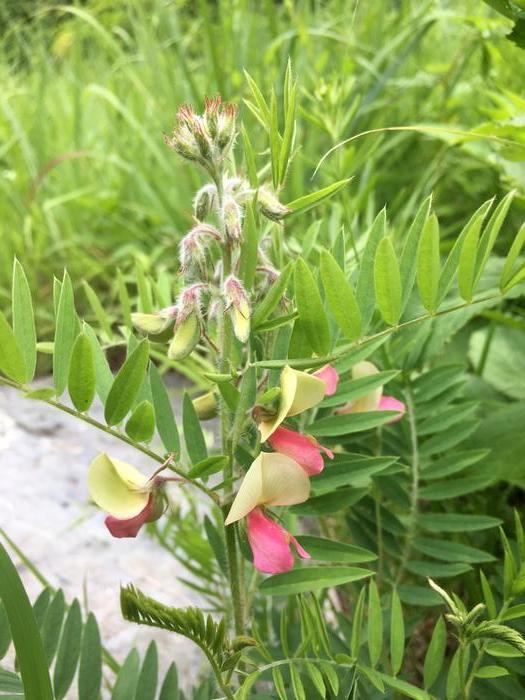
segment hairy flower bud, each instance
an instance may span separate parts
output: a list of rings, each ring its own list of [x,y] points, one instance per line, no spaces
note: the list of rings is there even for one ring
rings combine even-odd
[[[173,360],[181,360],[188,356],[193,350],[199,341],[201,333],[201,320],[200,297],[202,289],[207,286],[203,284],[194,284],[182,290],[177,301],[178,315],[174,330],[174,335],[168,350],[168,357]]]
[[[174,324],[178,313],[177,306],[171,306],[151,314],[147,313],[135,312],[131,314],[131,319],[134,326],[143,333],[156,335],[161,333]]]
[[[238,340],[244,343],[248,340],[250,332],[250,308],[247,294],[240,280],[233,275],[229,275],[224,283],[223,292],[227,310],[231,312],[232,322],[234,333]]]
[[[275,195],[275,194],[266,188],[262,187],[258,190],[258,195],[257,200],[262,214],[269,219],[277,222],[283,219],[283,218],[292,211],[282,204]]]
[[[205,277],[206,249],[206,239],[210,238],[220,242],[221,236],[218,230],[214,227],[208,224],[202,223],[198,223],[181,241],[179,248],[180,255],[181,271],[186,272],[193,267],[198,267],[202,277]]]
[[[213,391],[207,393],[195,398],[192,402],[199,420],[209,420],[214,418],[217,416],[218,406],[217,399]]]
[[[195,218],[200,221],[204,220],[207,216],[215,210],[217,205],[217,191],[214,184],[207,184],[200,189],[196,194],[193,203]]]
[[[222,214],[225,228],[226,236],[229,242],[236,245],[240,244],[242,241],[242,209],[232,196],[227,196],[224,201]]]

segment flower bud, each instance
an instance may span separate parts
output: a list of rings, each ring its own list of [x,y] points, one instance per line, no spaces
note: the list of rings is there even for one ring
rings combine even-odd
[[[211,184],[207,184],[200,189],[196,194],[193,203],[195,218],[200,221],[204,220],[208,215],[214,211],[217,205],[217,193],[215,185]]]
[[[200,322],[197,314],[193,313],[180,323],[176,324],[174,335],[168,349],[168,358],[172,360],[181,360],[189,356],[200,340]]]
[[[232,196],[227,196],[224,201],[222,214],[227,238],[232,244],[240,244],[242,241],[242,209]]]
[[[237,110],[234,104],[229,103],[225,103],[221,111],[218,116],[217,133],[216,142],[218,148],[221,153],[222,157],[227,157],[235,139],[236,131],[236,116]]]
[[[196,267],[201,272],[201,276],[205,277],[206,257],[206,238],[210,238],[220,241],[221,236],[218,230],[209,224],[202,223],[198,223],[181,241],[179,248],[181,268],[182,272],[188,272],[191,268]]]
[[[261,187],[258,191],[257,201],[260,207],[261,213],[267,218],[277,222],[283,219],[283,218],[292,211],[282,204],[271,191],[263,187]]]
[[[174,306],[151,314],[137,312],[131,313],[131,319],[134,326],[143,333],[150,335],[156,335],[163,332],[175,323],[178,309]]]
[[[250,332],[250,308],[247,294],[239,279],[233,275],[229,275],[225,281],[223,291],[226,304],[226,310],[230,311],[234,333],[238,340],[244,343],[248,340]]]
[[[216,396],[212,391],[195,398],[192,402],[199,420],[209,420],[215,418],[217,415],[218,406]]]

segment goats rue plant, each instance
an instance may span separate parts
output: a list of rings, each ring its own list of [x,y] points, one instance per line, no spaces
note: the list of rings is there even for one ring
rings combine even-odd
[[[90,300],[101,327],[100,333],[77,316],[70,277],[55,282],[56,328],[53,349],[53,389],[31,388],[38,350],[30,292],[20,264],[14,265],[12,325],[0,314],[0,369],[3,382],[115,436],[115,454],[94,456],[86,478],[92,500],[105,512],[108,537],[137,537],[143,525],[186,566],[210,613],[167,606],[128,585],[120,593],[124,618],[186,635],[204,651],[212,674],[194,697],[210,698],[477,697],[482,681],[507,675],[520,688],[522,669],[505,661],[510,654],[523,655],[525,640],[504,621],[523,618],[524,552],[521,524],[516,519],[516,545],[501,534],[505,555],[503,584],[493,572],[481,574],[480,603],[469,612],[459,595],[473,595],[463,584],[473,564],[490,563],[493,557],[481,548],[484,533],[502,522],[495,517],[462,511],[454,499],[486,488],[491,478],[476,472],[487,452],[466,445],[477,426],[478,403],[465,393],[465,369],[436,360],[445,342],[481,308],[489,308],[517,290],[525,275],[520,255],[525,236],[522,226],[505,260],[491,254],[514,194],[483,204],[462,229],[444,262],[441,258],[439,224],[429,199],[422,203],[407,234],[392,236],[383,210],[357,243],[344,229],[322,241],[316,221],[308,230],[301,256],[287,233],[287,220],[315,207],[349,184],[344,180],[285,204],[280,198],[295,147],[295,88],[288,70],[284,90],[284,114],[281,128],[275,97],[269,105],[253,81],[247,106],[269,137],[269,163],[260,169],[248,134],[243,128],[244,168],[236,168],[234,154],[239,127],[236,108],[216,98],[206,100],[203,115],[183,105],[167,145],[210,179],[194,196],[192,228],[182,237],[171,278],[138,278],[138,308],[131,313],[128,287],[118,278],[124,323],[112,327],[100,303]],[[88,698],[92,688],[85,668],[93,663],[92,643],[68,661],[67,638],[54,663],[53,684],[48,672],[56,653],[45,653],[38,639],[29,658],[17,622],[16,611],[32,616],[13,575],[11,588],[0,585],[21,671],[8,677],[12,685],[23,682],[27,699],[64,698],[79,662],[78,698]],[[183,370],[202,391],[192,399],[184,393],[179,423],[158,367]],[[114,698],[124,686],[135,697],[139,661],[136,655],[121,666],[112,662]],[[75,603],[68,608],[61,598],[66,631],[96,638],[94,617],[83,624]],[[108,364],[104,344],[126,346],[126,358],[114,377]],[[433,610],[444,600],[450,609],[447,619],[458,631],[447,655],[445,623]],[[137,464],[123,463],[118,456],[118,440],[137,447]],[[176,673],[170,668],[159,698],[178,697]],[[176,489],[185,492],[188,511],[172,509]],[[426,577],[454,579],[452,595]],[[205,440],[201,422],[212,419],[213,445]],[[97,396],[103,408],[103,422],[90,413]],[[12,575],[5,552],[0,563]],[[410,639],[419,636],[422,654]],[[391,396],[382,390],[391,381]]]

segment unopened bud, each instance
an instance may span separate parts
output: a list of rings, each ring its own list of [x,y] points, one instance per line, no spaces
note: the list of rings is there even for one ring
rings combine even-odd
[[[200,323],[199,318],[196,313],[191,313],[186,319],[181,322],[176,324],[174,335],[168,350],[168,358],[172,360],[182,360],[189,356],[200,340]]]
[[[250,308],[247,294],[239,279],[231,275],[225,280],[223,292],[226,305],[226,309],[231,312],[232,323],[234,332],[238,340],[244,343],[248,340],[250,332]]]
[[[211,138],[215,139],[218,132],[219,112],[221,103],[221,99],[220,95],[217,95],[213,98],[205,97],[205,119]]]
[[[152,314],[137,312],[131,314],[131,319],[134,326],[139,330],[147,334],[157,334],[161,333],[174,324],[177,316],[177,306],[172,306]]]
[[[193,204],[194,208],[194,213],[197,220],[201,221],[203,220],[216,209],[217,203],[217,193],[215,185],[209,184],[203,187],[196,193]]]
[[[228,155],[234,140],[236,133],[236,116],[237,110],[234,104],[226,103],[223,106],[218,118],[216,143],[221,153],[224,158]]]
[[[274,194],[269,190],[263,187],[258,190],[258,195],[257,200],[262,214],[269,219],[277,222],[283,219],[283,218],[292,211],[282,204]]]
[[[177,324],[178,325],[191,315],[195,315],[200,318],[200,298],[202,289],[206,288],[206,285],[201,283],[196,283],[184,288],[180,293],[177,302],[178,311]]]
[[[209,392],[196,398],[192,402],[199,420],[210,420],[217,416],[218,406],[216,397],[213,392]]]
[[[228,196],[225,199],[223,206],[223,219],[227,238],[231,243],[238,244],[242,243],[242,209],[233,197]]]

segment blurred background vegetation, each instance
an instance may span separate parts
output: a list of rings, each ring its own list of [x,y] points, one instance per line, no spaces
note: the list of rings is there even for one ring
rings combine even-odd
[[[242,101],[250,92],[243,71],[248,71],[267,96],[274,85],[278,96],[289,56],[299,85],[298,150],[292,171],[281,197],[284,202],[336,180],[356,176],[336,201],[289,221],[286,237],[299,245],[311,221],[325,213],[320,239],[331,239],[342,225],[357,238],[385,204],[400,238],[424,197],[432,191],[447,248],[472,212],[486,199],[515,187],[518,191],[508,222],[509,233],[515,231],[525,205],[525,171],[520,156],[504,139],[524,143],[525,100],[522,95],[525,53],[508,38],[514,20],[497,12],[499,1],[470,0],[320,1],[178,0],[88,0],[66,3],[32,0],[4,0],[0,7],[0,237],[0,297],[8,298],[13,254],[19,257],[39,298],[39,321],[44,335],[49,324],[52,276],[67,266],[76,285],[86,278],[111,308],[116,297],[114,268],[119,265],[129,283],[135,279],[136,263],[145,270],[164,268],[176,274],[176,245],[192,221],[188,204],[198,182],[194,169],[188,168],[163,144],[163,133],[170,133],[177,106],[186,100],[200,108],[204,95],[219,93],[238,104],[257,154],[264,154],[268,137]],[[361,136],[330,155],[312,180],[318,159],[340,141],[368,130],[411,125],[439,127],[429,132],[390,131]],[[457,130],[477,132],[478,138],[458,137]],[[80,308],[87,299],[79,293]]]

